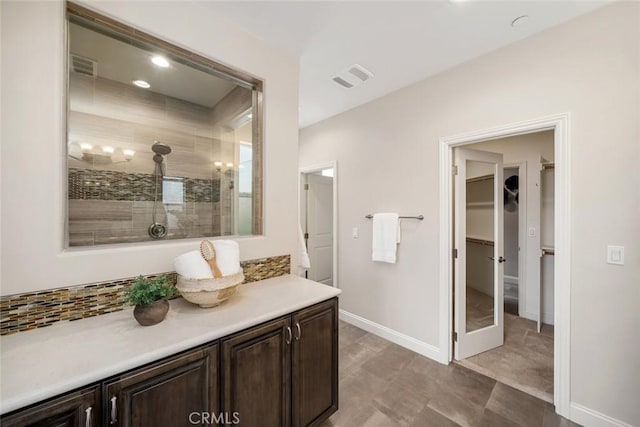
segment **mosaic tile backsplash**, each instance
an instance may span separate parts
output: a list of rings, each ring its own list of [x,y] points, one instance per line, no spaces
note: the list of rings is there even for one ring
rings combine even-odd
[[[5,296],[0,297],[0,335],[6,335],[48,326],[61,321],[72,321],[122,310],[127,307],[123,297],[124,290],[134,282],[135,278],[130,278],[106,282]],[[253,282],[290,273],[290,254],[240,262],[245,276],[245,283]],[[176,272],[168,272],[172,282],[176,282]],[[161,274],[153,274],[145,277],[153,278]]]
[[[117,171],[68,168],[68,198],[74,200],[106,200],[129,201],[154,201],[155,178],[153,174],[119,172]],[[182,202],[218,202],[220,198],[220,179],[206,179],[182,177],[181,181],[184,189]],[[162,185],[158,185],[158,198],[162,201]]]

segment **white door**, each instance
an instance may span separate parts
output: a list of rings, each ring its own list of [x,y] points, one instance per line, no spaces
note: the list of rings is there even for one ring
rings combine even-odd
[[[455,148],[455,165],[457,169],[455,180],[455,211],[454,241],[457,257],[454,262],[454,320],[457,337],[455,344],[455,358],[460,360],[502,345],[504,341],[503,304],[504,291],[503,208],[503,163],[502,154],[492,153],[461,148]]]
[[[306,225],[307,247],[311,266],[308,272],[308,279],[333,286],[333,178],[316,174],[306,174],[306,198],[307,202],[306,211]]]

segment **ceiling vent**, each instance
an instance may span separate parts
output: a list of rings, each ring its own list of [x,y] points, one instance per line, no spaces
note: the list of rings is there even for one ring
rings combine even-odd
[[[71,66],[73,71],[77,73],[87,75],[93,77],[97,77],[97,69],[98,65],[97,62],[90,59],[75,55],[71,54]]]
[[[368,70],[359,64],[355,64],[348,67],[344,70],[333,77],[333,81],[345,88],[352,88],[361,84],[373,77],[373,73]]]

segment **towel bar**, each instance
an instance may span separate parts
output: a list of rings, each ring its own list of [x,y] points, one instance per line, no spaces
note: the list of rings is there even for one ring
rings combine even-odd
[[[399,216],[400,219],[412,219],[423,220],[425,216],[421,215],[417,215],[419,216]],[[365,218],[370,219],[374,218],[372,214],[367,214],[365,217]]]

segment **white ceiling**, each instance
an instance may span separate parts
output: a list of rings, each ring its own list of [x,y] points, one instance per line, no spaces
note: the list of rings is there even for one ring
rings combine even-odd
[[[507,1],[470,0],[463,2],[434,0],[430,1],[217,1],[205,4],[214,12],[227,18],[269,43],[300,57],[300,126],[304,127],[345,111],[459,64],[600,7],[611,0],[589,1],[585,0]],[[346,89],[333,82],[332,77],[354,63],[360,64],[374,73],[375,77],[357,87]],[[521,27],[511,28],[511,21],[521,15],[530,15],[530,20]]]

